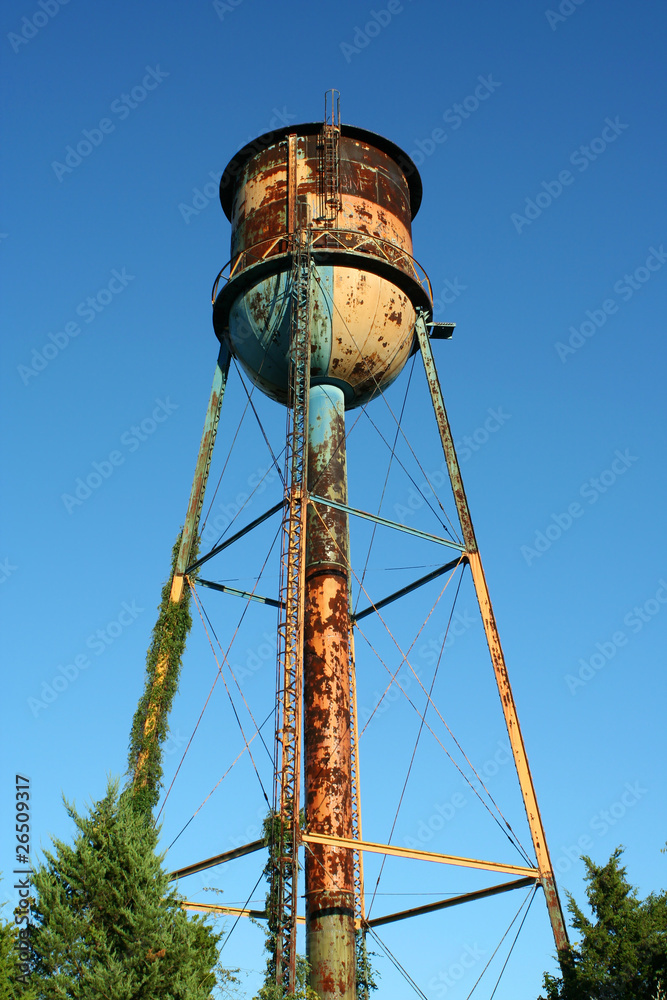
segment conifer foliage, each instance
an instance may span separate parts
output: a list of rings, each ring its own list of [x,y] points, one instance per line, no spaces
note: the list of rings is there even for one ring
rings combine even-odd
[[[19,948],[18,937],[18,929],[15,922],[7,922],[0,916],[0,1000],[37,1000],[37,995],[29,984],[21,966],[22,958]],[[4,907],[4,903],[0,905]]]
[[[231,977],[218,968],[218,943],[220,936],[200,917],[191,918],[180,908],[180,898],[171,887],[156,850],[158,834],[148,814],[137,808],[129,789],[119,794],[117,782],[110,782],[106,796],[92,806],[87,816],[80,816],[72,805],[65,805],[78,830],[72,846],[54,839],[54,854],[45,852],[45,863],[34,873],[33,884],[37,894],[33,909],[32,941],[33,967],[29,982],[43,1000],[167,1000],[209,1000],[218,982]]]
[[[626,870],[619,862],[623,849],[619,846],[605,865],[597,867],[589,857],[583,857],[586,866],[587,896],[593,919],[587,917],[570,895],[568,901],[573,926],[582,938],[572,947],[571,961],[560,979],[545,973],[546,1000],[664,1000],[667,990],[667,892],[651,894],[644,900],[638,900],[636,891],[626,879]]]

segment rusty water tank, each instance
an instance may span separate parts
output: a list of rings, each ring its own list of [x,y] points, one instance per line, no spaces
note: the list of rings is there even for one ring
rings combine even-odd
[[[293,234],[298,228],[310,230],[312,277],[310,289],[311,383],[335,385],[343,390],[346,409],[362,404],[389,386],[399,374],[412,350],[416,308],[424,308],[431,315],[432,299],[428,278],[412,257],[411,222],[420,206],[422,187],[416,165],[398,146],[382,136],[347,124],[334,128],[320,122],[291,126],[263,135],[239,151],[226,167],[220,182],[221,205],[232,225],[231,260],[214,285],[214,329],[221,342],[225,339],[253,382],[269,396],[285,404],[288,397],[288,359],[292,297]]]

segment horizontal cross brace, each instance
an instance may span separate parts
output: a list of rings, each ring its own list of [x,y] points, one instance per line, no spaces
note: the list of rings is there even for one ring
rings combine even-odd
[[[315,503],[330,507],[374,522],[426,540],[450,547],[462,552],[465,551],[465,545],[413,528],[349,506],[330,499],[327,499],[311,494],[308,499]]]
[[[241,847],[235,848],[231,850],[194,864],[174,871],[170,873],[169,878],[172,881],[198,872],[206,869],[254,852],[263,848],[267,845],[264,840],[257,840]]]
[[[367,927],[375,927],[395,921],[436,911],[464,903],[473,901],[512,890],[535,885],[537,881],[535,877],[526,877],[473,892],[455,896],[448,899],[408,909],[365,921]]]
[[[284,507],[284,501],[281,501],[275,505],[228,539],[220,544],[214,547],[211,551],[194,562],[185,570],[184,575],[191,575],[194,570],[198,568],[216,555],[231,545],[270,517]]]
[[[265,910],[260,910],[216,904],[209,904],[183,900],[181,903],[181,907],[186,910],[200,912],[208,914],[221,914],[239,916],[244,916],[256,919],[267,919],[267,915]],[[301,924],[305,923],[305,917],[301,916],[297,916],[297,923]]]
[[[217,591],[268,605],[273,607],[280,608],[284,606],[282,602],[276,599],[266,597],[210,581],[205,580],[201,578],[194,579],[195,585],[206,587]]]
[[[354,922],[358,930],[362,926],[371,928],[408,918],[434,912],[460,904],[477,900],[516,889],[524,888],[536,884],[536,877],[526,877],[520,879],[464,894],[368,920],[363,921],[358,918]],[[188,901],[183,901],[181,905],[183,909],[211,914],[222,914],[248,917],[262,920],[267,919],[267,911],[216,904],[210,904]],[[305,916],[297,916],[297,923],[305,924]]]
[[[418,588],[458,566],[461,561],[460,557],[444,565],[394,593],[357,613],[351,614],[350,619],[353,623],[362,619],[373,613],[378,611],[385,606],[397,600]]]
[[[351,850],[359,850],[410,859],[435,862],[457,866],[539,878],[541,872],[536,868],[499,863],[442,854],[365,841],[334,837],[310,833],[302,833],[301,838],[304,843],[322,844],[347,848]]]

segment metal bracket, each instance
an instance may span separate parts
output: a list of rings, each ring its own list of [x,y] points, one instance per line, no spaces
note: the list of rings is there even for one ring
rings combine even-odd
[[[430,333],[429,335],[431,340],[447,340],[452,339],[453,334],[456,324],[449,322],[429,322],[425,324],[427,328],[430,328]]]

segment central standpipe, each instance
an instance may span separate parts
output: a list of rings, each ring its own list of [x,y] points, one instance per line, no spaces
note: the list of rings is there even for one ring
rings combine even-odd
[[[306,537],[304,663],[305,813],[308,832],[349,839],[353,837],[349,662],[348,653],[349,619],[349,568],[348,519],[344,512],[313,503],[309,504]],[[305,855],[307,956],[311,970],[310,985],[323,1000],[354,1000],[356,973],[353,854],[350,850],[332,846],[310,844]],[[308,493],[347,504],[344,399],[342,390],[329,384],[311,388],[309,402]]]

